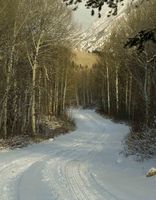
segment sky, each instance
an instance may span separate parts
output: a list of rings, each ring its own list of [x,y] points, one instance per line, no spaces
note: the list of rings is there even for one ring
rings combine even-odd
[[[78,10],[73,12],[73,17],[74,21],[80,25],[83,29],[86,29],[92,25],[93,21],[95,21],[96,17],[97,16],[91,16],[90,11],[89,9],[86,9],[85,4],[85,2],[79,4],[79,8],[77,9]]]

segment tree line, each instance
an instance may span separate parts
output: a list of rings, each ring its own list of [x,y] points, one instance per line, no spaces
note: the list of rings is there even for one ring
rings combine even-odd
[[[6,138],[14,135],[25,134],[35,135],[38,131],[40,122],[44,116],[61,115],[65,109],[67,89],[70,87],[68,83],[71,63],[70,58],[72,54],[71,51],[69,37],[73,29],[71,13],[59,0],[4,0],[6,1],[0,0],[0,137]]]
[[[46,115],[50,120],[53,115],[63,115],[67,107],[73,105],[86,107],[91,106],[97,107],[100,112],[122,119],[130,120],[135,128],[143,129],[154,126],[156,105],[155,101],[156,95],[155,44],[149,40],[143,44],[143,48],[135,47],[134,43],[140,38],[137,33],[141,30],[146,30],[142,35],[148,34],[147,30],[155,26],[156,17],[155,14],[156,2],[146,2],[136,9],[127,9],[125,13],[119,19],[115,19],[114,25],[109,36],[105,39],[103,47],[100,51],[95,52],[98,56],[98,63],[91,67],[78,65],[72,62],[73,58],[71,36],[74,29],[71,11],[62,3],[58,0],[8,0],[4,1],[0,0],[0,105],[0,137],[6,138],[14,135],[23,134],[35,135],[39,132],[40,124]],[[127,38],[138,36],[130,40],[126,44]],[[127,49],[128,45],[135,48]],[[153,36],[147,37],[152,38]]]
[[[79,98],[81,99],[82,105],[87,106],[94,105],[101,112],[120,119],[125,119],[131,121],[136,130],[144,130],[150,127],[155,127],[156,95],[156,51],[154,41],[147,41],[142,49],[134,46],[134,48],[127,49],[125,44],[128,38],[135,36],[141,30],[147,30],[155,26],[156,17],[155,12],[156,6],[156,2],[145,2],[139,8],[135,9],[128,8],[122,16],[114,22],[114,26],[111,30],[110,35],[105,40],[102,50],[94,52],[99,56],[99,62],[91,68],[84,68],[80,70],[79,75],[80,80],[77,84],[79,89]]]

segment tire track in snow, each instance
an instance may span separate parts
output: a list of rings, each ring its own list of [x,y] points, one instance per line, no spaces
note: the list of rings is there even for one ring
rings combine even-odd
[[[94,189],[93,188],[89,188],[87,178],[87,176],[84,180],[83,176],[85,176],[86,172],[88,169],[87,165],[85,163],[81,163],[78,161],[70,160],[72,161],[63,161],[59,159],[55,159],[48,162],[46,167],[43,171],[44,180],[48,183],[52,193],[55,197],[55,199],[64,200],[72,199],[75,200],[95,200],[97,199],[94,193]]]
[[[103,152],[107,154],[105,160],[107,161],[109,154],[110,141],[116,139],[113,134],[111,138],[112,131],[112,125],[108,120],[104,121],[102,117],[93,112],[88,111],[76,111],[75,118],[79,128],[71,134],[57,138],[53,143],[46,142],[43,144],[39,144],[27,149],[26,155],[23,156],[24,152],[21,149],[16,158],[16,151],[14,156],[9,156],[6,160],[2,158],[0,159],[6,161],[0,165],[0,178],[3,177],[0,181],[0,200],[74,200],[122,200],[118,198],[115,191],[111,191],[108,183],[103,183],[104,179],[100,177],[101,173],[94,174],[94,171],[100,169],[98,165],[101,161],[98,163],[99,159],[98,155],[102,156]],[[12,168],[16,171],[14,173],[10,172]],[[104,143],[108,143],[109,144],[104,146]],[[11,163],[8,162],[10,157]],[[15,158],[15,162],[11,160]],[[31,186],[34,188],[30,188],[29,185]],[[113,159],[115,158],[113,153]],[[114,126],[113,130],[115,130]]]
[[[86,184],[80,175],[80,170],[82,171],[82,167],[80,167],[80,163],[77,161],[72,161],[68,163],[67,164],[65,170],[66,174],[65,172],[66,180],[68,180],[70,186],[72,186],[72,188],[71,192],[72,192],[77,195],[76,196],[77,200],[81,200],[82,199],[87,200],[91,200],[96,198],[93,198],[93,195],[91,191],[89,192],[86,186]],[[84,165],[84,169],[83,170],[85,171],[87,170],[87,166],[86,168],[84,164],[83,167]]]
[[[15,191],[14,192],[13,186],[16,181],[16,180],[18,177],[19,176],[33,164],[41,158],[32,156],[27,157],[18,159],[6,164],[4,162],[4,166],[0,168],[0,199],[3,200],[10,200],[14,199],[14,195]]]
[[[85,140],[78,139],[73,141],[75,143],[76,141],[76,144],[70,144],[70,150],[63,151],[56,155],[57,158],[52,159],[47,162],[47,164],[46,168],[43,172],[44,180],[49,183],[49,187],[51,187],[51,190],[55,197],[55,199],[64,200],[72,199],[73,200],[98,200],[103,199],[98,190],[95,190],[93,186],[89,184],[89,180],[87,176],[87,171],[89,171],[88,164],[86,161],[86,156],[88,160],[92,160],[95,156],[94,152],[102,150],[100,141],[104,136],[103,134],[99,135],[99,139],[98,137],[99,143],[96,139],[97,135],[93,134],[91,138],[89,138],[90,142],[88,142],[88,138],[87,136]],[[92,119],[91,119],[87,116],[90,120],[98,126],[99,124]],[[96,188],[97,189],[98,187],[98,183]],[[103,124],[102,127],[103,129]]]
[[[88,159],[90,157],[92,157],[92,150],[89,145],[88,149],[90,150],[84,155],[81,152],[80,154],[78,153],[80,148],[81,148],[81,144],[83,146],[85,143],[82,144],[80,143],[77,147],[75,151],[74,157],[69,161],[66,164],[64,170],[64,174],[68,183],[68,184],[70,187],[70,192],[74,192],[72,193],[77,195],[72,195],[76,197],[76,200],[96,200],[95,196],[93,199],[94,193],[93,195],[93,190],[88,191],[88,184],[87,180],[86,173],[89,169],[88,168],[88,164],[86,161],[86,155],[87,155]],[[86,147],[86,145],[84,149],[88,148]],[[83,175],[81,174],[82,172],[83,174]]]
[[[104,187],[104,184],[99,181],[98,180],[93,173],[90,173],[89,177],[91,184],[92,182],[95,186],[96,188],[98,185],[98,189],[102,192],[101,193],[106,199],[113,200],[125,200],[118,197],[111,192],[111,190],[107,189],[105,185]],[[103,199],[104,198],[100,199],[103,200]]]
[[[16,182],[16,186],[13,187],[17,190],[16,200],[29,200],[27,199],[36,200],[43,200],[45,196],[46,198],[46,200],[51,200],[51,193],[49,189],[45,183],[44,185],[42,174],[42,170],[45,166],[46,161],[48,160],[48,156],[44,156],[44,157],[38,160],[34,163],[26,170],[19,176]]]
[[[88,164],[86,161],[86,155],[88,160],[93,158],[95,155],[92,153],[97,149],[93,146],[87,144],[89,143],[82,142],[84,143],[79,143],[79,139],[74,146],[72,143],[70,151],[69,150],[60,152],[56,156],[56,158],[49,160],[46,167],[43,171],[44,180],[49,183],[49,187],[51,187],[51,190],[55,197],[55,199],[64,200],[72,199],[75,200],[96,200],[100,196],[96,190],[95,192],[93,187],[89,186],[88,178],[86,176],[88,170]],[[83,149],[87,149],[88,150],[84,155],[84,153]]]

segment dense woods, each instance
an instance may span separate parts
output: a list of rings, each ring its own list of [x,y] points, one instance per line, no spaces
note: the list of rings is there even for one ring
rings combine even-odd
[[[156,88],[156,0],[0,0],[0,200],[105,200],[152,200],[156,199]],[[90,17],[95,17],[94,22]],[[75,15],[74,12],[80,9]]]
[[[6,138],[13,135],[24,134],[30,134],[35,135],[38,131],[40,122],[44,116],[60,115],[64,112],[65,106],[69,68],[71,54],[69,36],[73,29],[71,21],[71,12],[62,4],[57,0],[35,0],[31,1],[25,0],[8,0],[4,1],[0,0],[0,9],[0,137]]]
[[[156,88],[156,67],[155,33],[154,35],[156,17],[155,13],[156,5],[156,1],[149,2],[145,1],[141,6],[131,9],[131,6],[119,17],[115,19],[101,49],[94,52],[98,58],[98,62],[91,66],[84,66],[75,63],[71,35],[75,29],[72,23],[72,11],[58,0],[36,0],[32,1],[20,0],[7,0],[5,1],[0,1],[1,6],[0,13],[0,98],[0,137],[7,138],[14,135],[23,134],[35,135],[40,132],[40,129],[45,118],[52,119],[52,116],[60,116],[64,115],[66,108],[71,106],[96,107],[98,111],[112,117],[125,120],[131,122],[132,128],[132,137],[140,138],[142,134],[148,135],[149,131],[155,134]],[[145,41],[145,35],[147,36]]]
[[[156,62],[155,57],[156,53],[155,44],[151,41],[146,42],[144,49],[140,50],[136,47],[128,49],[124,47],[128,38],[135,36],[140,30],[147,30],[155,27],[156,17],[155,13],[156,5],[155,1],[149,3],[147,2],[137,9],[128,9],[126,13],[119,18],[114,22],[115,26],[111,28],[111,32],[104,43],[103,49],[96,52],[99,57],[99,62],[91,68],[84,68],[80,70],[81,72],[79,76],[80,80],[78,84],[79,88],[79,95],[83,106],[96,106],[100,112],[113,117],[130,121],[132,125],[132,131],[134,134],[130,137],[135,137],[136,140],[141,137],[150,140],[155,141],[155,132],[156,124],[155,120],[156,116],[155,111],[156,113]],[[146,139],[144,143],[148,142]]]

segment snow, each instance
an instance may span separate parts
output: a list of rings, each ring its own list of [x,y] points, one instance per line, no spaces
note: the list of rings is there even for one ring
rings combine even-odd
[[[146,176],[148,177],[155,176],[156,174],[156,168],[152,168],[147,172]]]
[[[156,159],[153,159],[142,162],[137,162],[131,157],[126,158],[120,154],[122,147],[122,141],[123,139],[129,131],[129,127],[123,124],[117,124],[108,119],[104,119],[92,110],[83,110],[73,109],[71,112],[76,122],[77,128],[73,133],[61,136],[53,140],[45,141],[39,144],[35,144],[21,149],[0,153],[0,200],[74,200],[148,200],[156,200],[156,191],[155,187],[156,183],[156,177],[147,178],[146,173],[152,166],[156,166]]]
[[[75,33],[78,39],[76,43],[75,44],[75,48],[83,51],[85,50],[91,52],[98,50],[99,51],[102,49],[104,44],[108,39],[111,33],[113,28],[116,28],[116,24],[121,23],[122,19],[120,18],[125,17],[126,17],[127,8],[133,5],[134,7],[138,0],[134,0],[132,1],[128,0],[124,0],[124,5],[124,6],[121,5],[123,2],[119,3],[118,12],[119,13],[115,16],[112,16],[108,17],[109,12],[110,10],[107,6],[103,6],[103,8],[101,12],[102,15],[101,18],[97,18],[97,12],[94,17],[92,15],[90,22],[91,22],[90,26],[86,29],[82,30],[79,34]],[[86,13],[88,11],[87,9]],[[81,13],[81,8],[80,11]]]
[[[110,10],[106,5],[106,7],[104,6],[101,14],[102,14],[101,18],[98,18],[97,15],[90,17],[94,19],[94,20],[91,24],[87,29],[79,33],[81,34],[76,36],[79,38],[79,42],[75,45],[78,49],[83,50],[85,50],[91,52],[96,50],[100,50],[105,42],[108,38],[112,30],[112,28],[116,26],[116,23],[119,23],[121,17],[125,14],[129,0],[125,0],[125,5],[123,6],[119,5],[118,11],[118,15],[117,16],[113,16],[107,17],[108,13]]]

